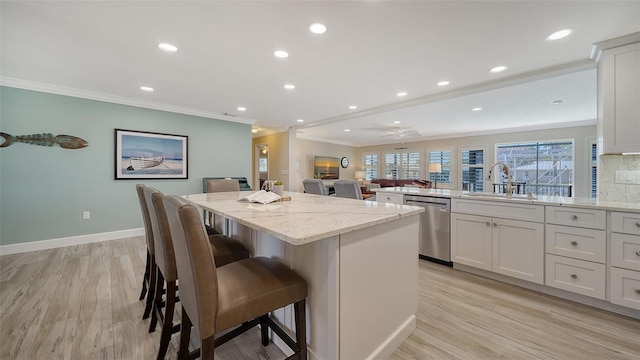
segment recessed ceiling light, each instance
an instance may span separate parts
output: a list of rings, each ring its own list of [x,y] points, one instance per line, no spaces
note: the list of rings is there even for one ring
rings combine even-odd
[[[358,106],[356,105],[351,105],[348,107],[350,110],[354,110],[358,108]]]
[[[278,50],[274,51],[274,56],[278,57],[279,58],[287,58],[289,56],[288,52],[287,52],[283,50]]]
[[[297,119],[297,122],[300,123],[304,122],[304,119]]]
[[[506,66],[503,65],[495,67],[490,70],[491,73],[498,73],[506,70],[509,68]]]
[[[565,29],[563,29],[552,33],[546,36],[545,40],[550,41],[557,40],[565,37],[569,35],[573,32],[573,29],[569,28]]]
[[[171,52],[171,53],[179,51],[177,50],[179,49],[175,46],[171,44],[165,43],[161,43],[157,45],[160,49],[166,52]]]
[[[402,97],[407,95],[409,93],[405,92],[398,92],[397,95],[398,97]]]
[[[560,104],[564,102],[564,100],[560,99],[556,100],[555,100],[550,103],[556,105],[559,104]]]
[[[253,133],[257,133],[259,130],[256,128],[252,128],[251,131]]]
[[[288,90],[292,90],[295,89],[295,85],[291,84],[286,84],[285,83],[284,88]]]
[[[475,107],[470,110],[472,111],[481,111],[482,109],[482,107]]]
[[[438,86],[445,86],[450,84],[450,82],[448,81],[441,81],[436,84]]]
[[[239,111],[243,111],[241,112],[248,110],[244,107],[237,107],[238,112]]]
[[[315,34],[322,34],[326,32],[327,31],[327,27],[323,24],[319,23],[315,23],[311,25],[310,24],[309,29],[310,31]]]
[[[344,129],[345,132],[350,132],[350,129]]]
[[[142,86],[141,85],[140,90],[148,92],[152,92],[155,90],[151,87],[146,86]]]
[[[402,122],[398,120],[397,120],[392,123],[396,124],[400,124]]]

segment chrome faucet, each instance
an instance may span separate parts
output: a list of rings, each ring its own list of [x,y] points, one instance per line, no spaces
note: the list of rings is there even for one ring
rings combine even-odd
[[[512,175],[510,167],[505,163],[501,162],[495,162],[490,168],[488,173],[487,180],[491,180],[491,178],[492,172],[495,166],[500,165],[503,167],[503,170],[507,178],[506,191],[506,196],[512,196],[512,186],[511,179]]]

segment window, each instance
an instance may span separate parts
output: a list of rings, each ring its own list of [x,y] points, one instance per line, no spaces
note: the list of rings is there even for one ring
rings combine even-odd
[[[462,190],[469,191],[475,191],[482,192],[484,183],[484,147],[463,147],[461,150],[461,168]]]
[[[525,194],[529,192],[540,195],[572,196],[572,192],[574,173],[573,150],[573,141],[552,141],[548,142],[540,142],[505,144],[497,145],[496,157],[498,162],[504,162],[510,166],[512,173],[511,181],[517,184],[516,189]],[[508,181],[502,173],[494,171],[495,174],[502,174],[499,178],[493,177],[494,184],[503,183]]]
[[[438,186],[443,185],[446,187],[451,187],[452,181],[451,171],[452,159],[452,150],[436,149],[428,151],[428,160],[431,165],[433,163],[441,165],[441,173],[429,173],[429,180],[434,183],[437,175],[437,182]]]
[[[259,158],[259,172],[266,172],[268,171],[267,162],[267,158],[261,158],[263,157]]]
[[[388,179],[420,179],[421,173],[421,157],[419,151],[401,151],[397,152],[384,154],[384,176]]]
[[[379,178],[378,173],[378,153],[364,153],[363,156],[363,169],[365,173],[365,180],[370,180],[374,179]]]

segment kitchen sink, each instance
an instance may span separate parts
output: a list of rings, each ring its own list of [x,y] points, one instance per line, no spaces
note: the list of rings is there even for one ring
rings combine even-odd
[[[513,195],[509,197],[505,194],[488,193],[480,192],[468,192],[470,193],[462,194],[461,197],[485,198],[500,199],[520,201],[525,201],[532,202],[538,199],[534,196],[530,197],[527,195]]]

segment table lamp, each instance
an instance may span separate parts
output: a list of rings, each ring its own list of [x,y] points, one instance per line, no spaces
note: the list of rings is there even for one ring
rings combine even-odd
[[[438,172],[439,174],[442,170],[441,164],[437,163],[432,163],[428,165],[428,170],[430,173],[432,172],[436,173],[434,177],[434,189],[437,188],[437,184]]]
[[[362,185],[365,176],[365,172],[363,171],[355,171],[355,177],[359,184]]]

